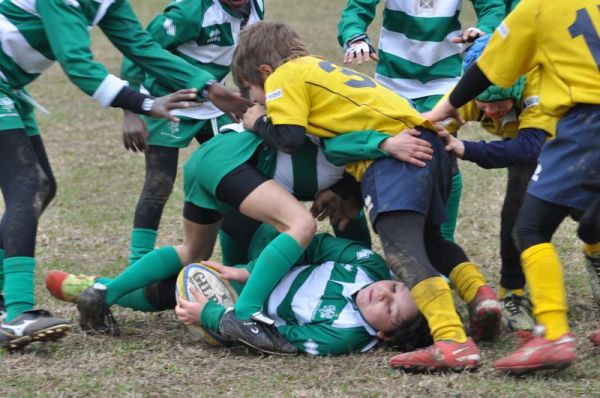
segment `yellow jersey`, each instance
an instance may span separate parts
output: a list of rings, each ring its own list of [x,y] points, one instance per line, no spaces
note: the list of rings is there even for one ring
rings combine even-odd
[[[547,114],[541,109],[539,92],[540,74],[539,68],[536,68],[525,75],[525,85],[520,103],[515,105],[512,110],[501,119],[493,119],[487,116],[483,111],[479,109],[474,99],[462,107],[458,111],[462,119],[466,122],[472,121],[479,122],[481,127],[490,133],[503,138],[516,138],[520,129],[531,128],[544,130],[550,138],[555,136],[558,118]],[[460,127],[456,121],[452,119],[445,127],[448,131],[453,133],[457,131]]]
[[[395,135],[408,128],[419,126],[433,129],[433,125],[416,111],[407,100],[368,77],[352,70],[335,65],[325,60],[310,55],[291,60],[278,67],[265,81],[265,103],[268,117],[274,125],[291,124],[305,127],[308,134],[324,138],[330,138],[352,131],[373,130]],[[347,171],[360,181],[364,172],[372,161],[362,161],[347,166]]]
[[[600,104],[600,5],[600,1],[586,0],[557,1],[552,0],[523,0],[496,29],[487,47],[477,62],[478,66],[490,81],[499,86],[510,86],[521,75],[539,65],[540,69],[540,94],[542,108],[546,113],[557,116],[561,116],[577,103]]]

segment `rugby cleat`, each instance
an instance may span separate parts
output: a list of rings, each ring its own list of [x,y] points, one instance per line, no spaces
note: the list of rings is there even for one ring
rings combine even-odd
[[[119,336],[120,332],[118,324],[106,302],[106,286],[96,283],[94,285],[84,290],[77,299],[77,308],[80,313],[80,326],[84,332],[107,334]]]
[[[274,321],[261,313],[254,314],[252,319],[248,320],[241,320],[235,317],[233,309],[231,308],[224,313],[219,325],[219,332],[226,338],[240,342],[263,353],[278,355],[294,355],[298,354],[297,348],[289,342],[283,338],[274,325]]]
[[[470,317],[470,328],[471,336],[475,342],[482,341],[490,341],[495,339],[500,333],[501,319],[501,311],[502,307],[493,289],[488,285],[484,285],[479,288],[474,299],[468,305],[468,309]]]
[[[600,325],[596,330],[589,338],[593,345],[598,346],[600,346]]]
[[[15,351],[35,341],[53,341],[63,337],[71,330],[71,324],[68,320],[53,317],[47,310],[28,310],[9,322],[0,324],[0,346],[10,351]]]
[[[435,342],[432,346],[422,349],[397,355],[390,359],[390,363],[391,367],[407,371],[421,372],[422,371],[452,371],[473,370],[480,366],[481,358],[478,348],[470,337],[466,342],[462,343],[450,340],[442,340]]]
[[[500,359],[493,363],[494,368],[498,371],[510,373],[519,375],[544,370],[560,370],[569,366],[574,362],[576,355],[576,343],[574,337],[568,333],[555,340],[549,340],[543,337],[543,327],[537,325],[532,337],[528,339],[514,352],[508,356]]]
[[[535,321],[532,314],[532,304],[528,297],[515,294],[510,291],[500,300],[502,307],[503,325],[510,331],[533,331],[535,325]]]
[[[45,278],[46,286],[51,295],[57,299],[63,301],[75,303],[80,294],[86,289],[90,287],[94,284],[97,277],[93,276],[71,274],[58,270],[52,270],[47,273]]]
[[[0,324],[6,317],[6,312],[4,295],[2,294],[0,294]]]

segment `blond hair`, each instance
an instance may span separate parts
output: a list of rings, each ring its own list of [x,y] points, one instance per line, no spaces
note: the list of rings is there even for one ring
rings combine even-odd
[[[283,23],[259,22],[245,28],[240,34],[239,41],[232,60],[232,71],[234,79],[238,85],[245,86],[249,84],[260,86],[264,86],[264,79],[259,69],[260,65],[268,65],[274,70],[284,63],[292,59],[309,55],[307,48],[298,35],[289,25]]]

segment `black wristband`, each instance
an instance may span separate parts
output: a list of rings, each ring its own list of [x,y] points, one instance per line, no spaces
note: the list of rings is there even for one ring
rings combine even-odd
[[[113,100],[110,105],[112,107],[116,107],[124,109],[139,114],[148,114],[148,112],[143,110],[142,105],[145,99],[149,99],[153,98],[150,96],[131,89],[125,86],[121,89],[117,95]]]
[[[473,99],[480,94],[493,83],[485,76],[476,63],[474,63],[466,72],[449,96],[449,102],[453,107],[458,109]]]

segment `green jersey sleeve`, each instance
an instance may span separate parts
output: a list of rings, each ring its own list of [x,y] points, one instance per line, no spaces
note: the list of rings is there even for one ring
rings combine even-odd
[[[87,94],[94,97],[102,106],[108,106],[126,83],[115,76],[111,75],[103,65],[94,61],[90,46],[91,44],[88,23],[83,14],[76,6],[69,2],[61,0],[45,0],[36,3],[44,30],[53,53],[70,81]]]
[[[170,50],[193,39],[198,35],[202,22],[201,16],[203,16],[207,4],[211,4],[205,1],[191,0],[179,0],[171,3],[166,7],[163,13],[155,17],[149,24],[146,30],[161,47]],[[124,57],[121,69],[121,77],[129,82],[130,87],[138,89],[144,79],[145,75],[142,69],[126,57]]]
[[[351,132],[340,135],[336,137],[322,140],[323,152],[326,158],[333,164],[337,166],[343,166],[361,160],[376,160],[389,155],[378,147],[384,140],[390,137],[388,134],[375,131],[362,131],[360,132]]]
[[[503,0],[472,0],[473,6],[478,19],[477,28],[489,34],[491,34],[503,20],[505,16],[505,5]]]
[[[374,346],[378,340],[375,337],[370,335],[363,327],[343,328],[336,328],[326,324],[307,324],[303,325],[282,325],[277,328],[284,338],[297,347],[300,351],[310,355],[320,356],[329,355],[341,355],[366,351]]]
[[[343,46],[349,40],[359,35],[366,33],[368,27],[375,17],[376,8],[380,0],[348,0],[347,4],[342,12],[340,20],[338,23],[338,40],[340,45]]]
[[[155,41],[149,33],[138,22],[129,3],[124,0],[117,0],[110,8],[99,24],[100,27],[112,43],[129,59],[143,69],[145,73],[152,75],[163,85],[174,91],[187,88],[193,88],[202,89],[207,81],[214,79],[212,75],[205,71],[195,67],[186,61],[172,54]]]

